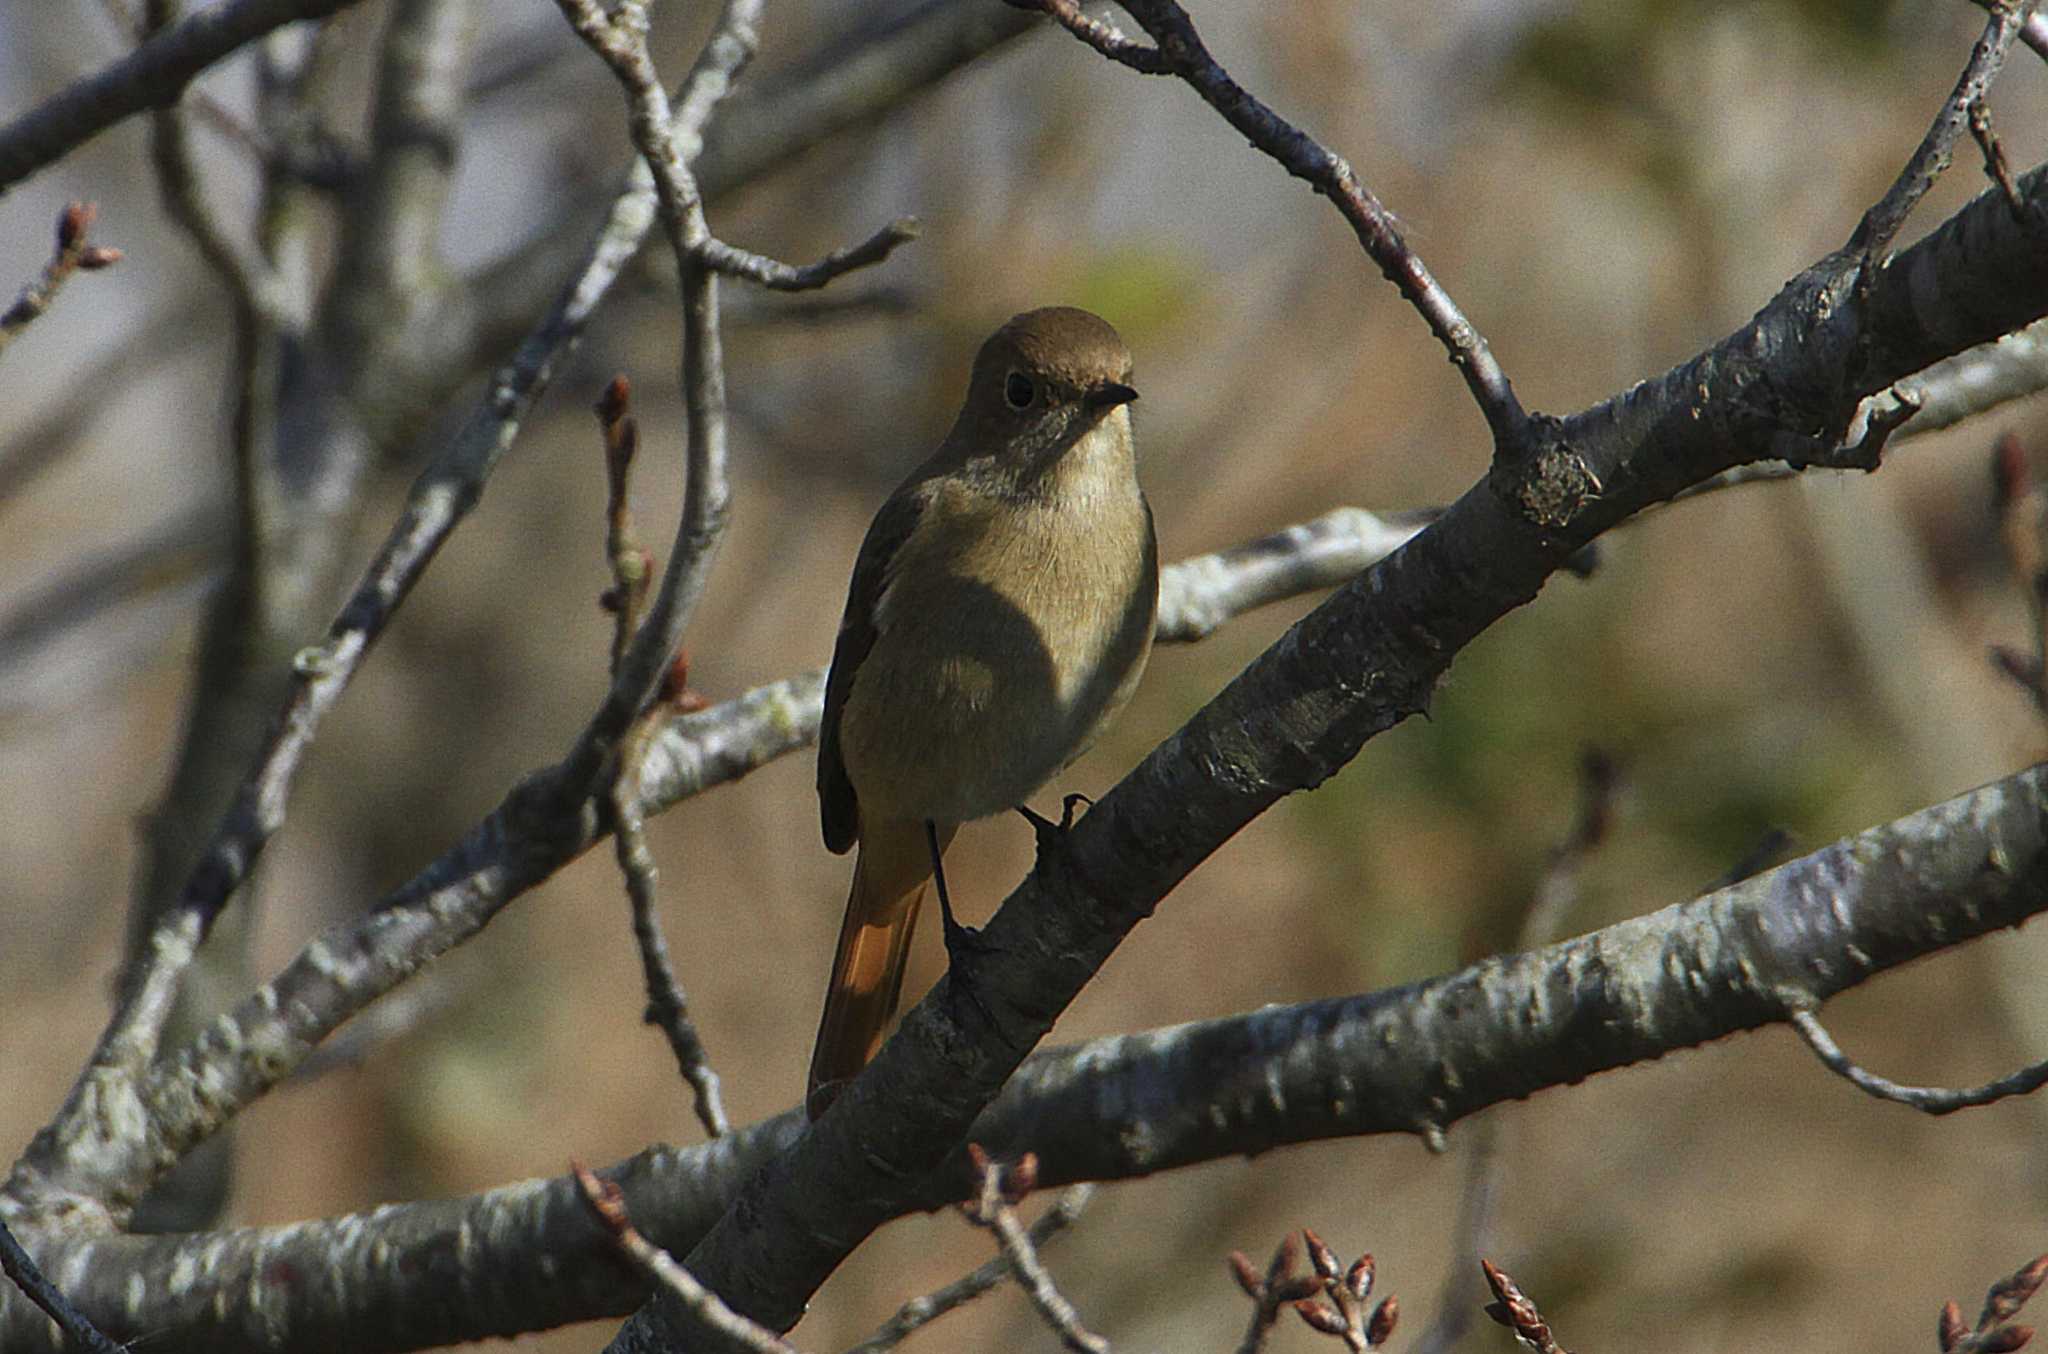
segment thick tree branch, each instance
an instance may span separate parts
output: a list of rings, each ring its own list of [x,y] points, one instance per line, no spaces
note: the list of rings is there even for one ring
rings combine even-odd
[[[1898,377],[2008,332],[2048,312],[2048,167],[2023,176],[2029,216],[2016,222],[1998,194],[1985,194],[1874,274],[1866,288],[1852,284],[1853,260],[1834,254],[1794,281],[1745,327],[1692,360],[1549,429],[1549,444],[1520,477],[1479,484],[1432,527],[1311,615],[1126,783],[1135,812],[1128,824],[1096,811],[1075,835],[1111,857],[1126,834],[1138,877],[1119,880],[1123,927],[1241,824],[1291,788],[1320,780],[1367,737],[1416,709],[1459,646],[1535,593],[1543,577],[1601,530],[1689,485],[1753,458],[1811,453],[1818,433]],[[95,1191],[143,1186],[159,1160],[203,1139],[283,1075],[350,1014],[486,924],[498,909],[596,841],[601,817],[593,800],[565,816],[545,782],[527,782],[430,869],[393,894],[370,920],[329,934],[190,1051],[151,1073],[141,1141],[90,1141],[77,1136],[92,1120],[75,1108],[38,1138],[9,1192],[29,1198],[42,1161],[57,1153],[90,1166]],[[734,706],[692,717],[700,738],[686,747],[658,739],[644,773],[650,795],[690,789],[694,776],[739,774],[809,738],[792,716],[815,698],[816,678],[810,674],[752,697],[753,717]],[[1040,906],[1077,917],[1099,916],[1096,904],[1051,905],[1029,885]],[[1075,941],[1077,957],[1103,943],[1108,931]],[[237,1051],[260,1042],[274,1057],[251,1061]],[[1213,780],[1204,763],[1231,771]],[[1154,833],[1148,813],[1172,830]]]
[[[971,1137],[999,1155],[1037,1154],[1040,1185],[1126,1178],[1328,1138],[1387,1133],[1435,1135],[1483,1109],[1779,1021],[1903,963],[1950,949],[2048,910],[2048,764],[1851,837],[1729,888],[1574,939],[1397,989],[1293,1005],[1048,1050],[1034,1056],[972,1126]],[[628,1311],[645,1297],[645,1284],[619,1269],[570,1178],[554,1176],[459,1199],[406,1203],[363,1215],[189,1237],[48,1236],[39,1257],[86,1311],[117,1336],[148,1331],[159,1352],[346,1347],[367,1354],[499,1336]],[[671,1253],[696,1245],[759,1167],[784,1155],[806,1128],[799,1108],[692,1149],[653,1148],[603,1173],[621,1185],[642,1228]],[[964,1147],[893,1204],[890,1217],[969,1198],[976,1180]],[[45,1324],[21,1302],[0,1298],[0,1346],[29,1354],[52,1349]],[[134,1275],[190,1274],[189,1284],[136,1284]]]
[[[1829,454],[1861,399],[1941,357],[2007,332],[2048,312],[2048,173],[2026,176],[2027,219],[2017,222],[1999,194],[1984,195],[1891,264],[1873,271],[1838,253],[1804,273],[1741,330],[1681,367],[1582,414],[1544,424],[1531,455],[1502,459],[1431,527],[1305,618],[1094,807],[983,929],[986,958],[968,971],[950,971],[812,1131],[759,1175],[685,1263],[737,1310],[778,1329],[795,1321],[818,1283],[964,1139],[972,1120],[1124,936],[1190,871],[1284,794],[1316,785],[1347,763],[1369,738],[1422,710],[1454,655],[1499,617],[1527,602],[1573,552],[1631,514],[1744,460],[1792,452],[1810,463]]]

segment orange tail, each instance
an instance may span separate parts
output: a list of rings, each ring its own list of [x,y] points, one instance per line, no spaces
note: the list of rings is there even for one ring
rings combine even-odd
[[[908,947],[932,871],[931,855],[922,823],[877,823],[863,833],[809,1074],[806,1107],[813,1120],[823,1113],[841,1084],[858,1074],[879,1046],[886,1028],[899,1005]],[[951,826],[940,828],[939,843],[942,852],[954,834]]]

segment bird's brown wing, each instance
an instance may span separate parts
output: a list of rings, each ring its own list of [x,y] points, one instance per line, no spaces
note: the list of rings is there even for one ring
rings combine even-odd
[[[859,806],[842,759],[839,735],[840,718],[857,672],[876,640],[875,612],[897,550],[912,533],[924,509],[926,498],[914,478],[889,498],[872,521],[857,557],[827,681],[819,737],[817,781],[824,841],[831,851],[843,855],[859,837]]]

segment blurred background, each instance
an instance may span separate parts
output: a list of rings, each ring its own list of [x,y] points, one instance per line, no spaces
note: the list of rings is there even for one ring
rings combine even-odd
[[[1694,896],[1779,829],[1799,853],[2010,772],[2042,755],[2043,727],[1986,649],[2034,641],[2000,544],[1989,468],[1998,436],[2048,443],[2048,407],[2035,399],[1894,447],[1883,472],[1741,488],[1660,511],[1610,534],[1590,580],[1562,579],[1459,657],[1430,714],[1375,741],[1345,774],[1270,811],[1174,893],[1059,1025],[1063,1041],[1407,982],[1513,945],[1551,848],[1571,830],[1581,756],[1598,747],[1620,764],[1619,820],[1559,926],[1568,935]],[[825,660],[866,519],[951,421],[974,344],[1012,311],[1057,301],[1101,311],[1137,352],[1142,466],[1168,561],[1230,545],[1343,504],[1393,510],[1448,502],[1485,469],[1485,426],[1440,350],[1326,204],[1252,151],[1182,85],[1133,76],[1050,29],[1012,41],[867,127],[833,138],[712,204],[724,238],[799,262],[914,213],[926,235],[886,265],[803,299],[727,287],[736,509],[712,588],[688,639],[694,687],[715,700]],[[1237,79],[1348,157],[1499,354],[1528,406],[1561,414],[1600,400],[1718,339],[1848,232],[1913,150],[1984,18],[1966,4],[1296,0],[1190,8]],[[206,597],[225,564],[233,355],[228,300],[156,199],[142,124],[131,121],[0,198],[0,289],[34,277],[66,200],[93,198],[119,267],[79,278],[0,362],[0,814],[0,1140],[16,1150],[57,1105],[103,1021],[147,819],[159,805],[183,736]],[[2043,1104],[2015,1102],[1938,1121],[1861,1097],[1778,1028],[1497,1109],[1500,1207],[1487,1243],[1574,1348],[1920,1347],[1944,1297],[1964,1301],[2048,1246]],[[613,296],[461,530],[319,735],[226,973],[238,992],[427,863],[526,771],[557,758],[604,690],[603,471],[590,403],[614,372],[633,378],[644,434],[637,509],[648,541],[666,548],[681,433],[672,270],[654,249]],[[642,1006],[623,892],[607,850],[563,872],[402,993],[400,1031],[263,1100],[237,1127],[225,1221],[262,1225],[477,1189],[696,1136],[687,1093]],[[1451,1239],[1475,1122],[1436,1156],[1408,1139],[1315,1145],[1109,1188],[1047,1259],[1091,1326],[1128,1351],[1231,1348],[1245,1313],[1222,1260],[1308,1224],[1349,1257],[1370,1249],[1415,1341],[1454,1265],[1475,1314],[1482,1285]],[[783,1110],[797,1099],[849,866],[819,845],[808,753],[684,804],[651,825],[672,946],[737,1122]],[[478,5],[469,104],[439,248],[465,274],[595,226],[628,155],[618,90],[549,4]],[[2022,932],[1877,980],[1827,1010],[1850,1054],[1898,1080],[1977,1083],[2048,1052],[2040,935]],[[946,1214],[891,1225],[825,1287],[797,1339],[835,1349],[989,1254],[987,1237]],[[1313,603],[1248,614],[1203,644],[1160,649],[1129,713],[1059,788],[1102,790]],[[128,42],[98,6],[0,5],[0,112],[13,117]],[[386,530],[412,474],[476,399],[488,351],[436,416],[378,451],[309,641]],[[966,828],[948,866],[965,911],[985,913],[1030,865],[1030,833],[1010,818]],[[857,34],[855,6],[773,4],[753,82]],[[1991,105],[2016,170],[2048,155],[2048,77],[2018,48]],[[915,1341],[927,1348],[1056,1349],[1008,1289]],[[384,7],[371,2],[333,21],[350,62],[332,125],[355,146]],[[214,200],[240,225],[254,194],[247,150],[203,125],[194,142]],[[1968,142],[1907,233],[1935,225],[1984,183]],[[657,37],[676,76],[707,22],[704,6],[664,9]],[[197,86],[231,115],[253,105],[247,55]],[[595,1348],[608,1324],[524,1339],[536,1352]],[[909,982],[920,991],[944,963],[933,926]],[[1481,1317],[1461,1349],[1509,1347]],[[1283,1328],[1273,1349],[1319,1348],[1309,1332]]]

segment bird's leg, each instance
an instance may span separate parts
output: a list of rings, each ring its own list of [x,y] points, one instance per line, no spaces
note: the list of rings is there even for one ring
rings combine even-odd
[[[941,911],[944,937],[949,956],[949,963],[953,963],[964,949],[971,949],[978,936],[978,932],[959,923],[952,908],[943,869],[942,855],[934,820],[925,820],[925,830],[933,868],[933,876]]]

